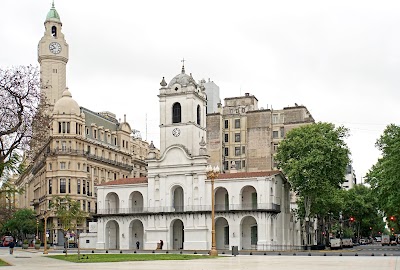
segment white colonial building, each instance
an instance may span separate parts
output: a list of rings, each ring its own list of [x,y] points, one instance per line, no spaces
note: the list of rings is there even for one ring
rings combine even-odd
[[[211,180],[207,178],[206,168],[208,164],[208,157],[206,147],[206,106],[207,100],[203,85],[196,83],[191,74],[187,75],[183,66],[181,73],[174,77],[168,85],[163,78],[159,94],[160,108],[160,155],[159,159],[151,144],[148,160],[148,173],[147,177],[121,179],[97,185],[97,249],[135,249],[138,240],[142,249],[154,250],[161,239],[164,243],[163,249],[207,250],[211,249],[211,235],[212,221],[211,210],[212,192],[215,194],[215,206],[216,249],[229,249],[233,246],[248,250],[288,249],[300,245],[300,229],[290,209],[289,184],[281,171],[247,172],[237,173],[234,168],[228,173],[221,174],[214,180],[214,190],[211,191]]]

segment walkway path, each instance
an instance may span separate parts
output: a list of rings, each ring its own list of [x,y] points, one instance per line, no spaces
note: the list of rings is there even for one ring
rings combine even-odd
[[[242,255],[235,257],[229,256],[212,259],[181,261],[157,261],[135,262],[77,264],[49,258],[42,254],[43,251],[30,250],[26,251],[18,248],[10,256],[8,248],[0,248],[0,258],[13,266],[1,268],[1,270],[23,269],[24,270],[68,270],[72,269],[77,270],[83,269],[110,270],[118,269],[127,270],[135,269],[146,270],[215,270],[220,269],[239,270],[252,269],[250,270],[272,269],[276,270],[291,269],[323,270],[338,269],[367,270],[391,270],[400,269],[400,257],[391,256],[391,257],[361,257],[313,256],[250,256]]]

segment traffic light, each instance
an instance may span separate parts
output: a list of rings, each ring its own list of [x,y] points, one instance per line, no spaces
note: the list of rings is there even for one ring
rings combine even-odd
[[[355,220],[355,218],[354,217],[350,217],[349,221],[350,219],[350,222],[354,222]]]
[[[390,216],[390,220],[393,221],[395,220],[395,217],[394,216]]]

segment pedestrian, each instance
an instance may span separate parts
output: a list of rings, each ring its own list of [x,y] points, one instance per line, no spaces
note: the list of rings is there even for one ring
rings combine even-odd
[[[164,248],[163,247],[163,240],[160,240],[160,249]]]
[[[9,251],[12,256],[13,254],[13,252],[15,245],[14,241],[11,241],[9,244]]]
[[[136,247],[139,251],[140,246],[140,242],[138,241],[136,241]]]

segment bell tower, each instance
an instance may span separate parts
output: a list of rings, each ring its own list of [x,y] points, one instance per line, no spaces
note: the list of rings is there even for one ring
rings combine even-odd
[[[159,97],[160,107],[160,153],[163,154],[166,149],[173,145],[180,145],[185,147],[191,156],[205,155],[204,148],[206,137],[206,96],[204,86],[196,83],[191,74],[187,75],[183,64],[181,73],[175,76],[167,86],[164,78],[162,79]]]
[[[45,28],[45,32],[38,45],[38,61],[40,65],[40,77],[42,93],[46,96],[47,102],[50,106],[50,110],[52,110],[54,105],[62,96],[62,94],[66,87],[66,65],[68,61],[69,49],[68,45],[61,30],[62,30],[62,24],[58,13],[55,8],[53,0],[52,6],[46,17],[44,24]]]

